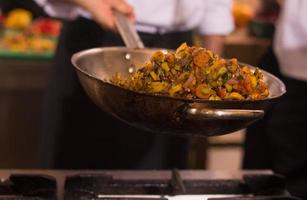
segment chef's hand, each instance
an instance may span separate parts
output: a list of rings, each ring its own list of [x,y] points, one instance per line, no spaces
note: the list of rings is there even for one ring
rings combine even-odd
[[[70,0],[72,1],[79,6],[83,8],[89,12],[92,16],[95,21],[103,27],[105,28],[116,32],[117,30],[116,26],[115,25],[115,17],[112,11],[114,9],[119,11],[125,14],[132,23],[135,19],[133,9],[125,0]]]

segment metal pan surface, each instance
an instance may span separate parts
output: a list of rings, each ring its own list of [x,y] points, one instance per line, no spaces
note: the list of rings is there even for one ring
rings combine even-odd
[[[109,47],[105,48],[96,48],[82,51],[73,55],[72,60],[83,88],[89,96],[100,108],[114,116],[120,120],[132,126],[154,132],[174,134],[184,136],[201,136],[205,137],[226,134],[246,127],[263,116],[269,106],[286,92],[285,85],[275,76],[263,70],[264,79],[269,84],[270,96],[263,100],[253,101],[249,100],[239,101],[213,101],[197,99],[192,100],[188,99],[140,93],[122,88],[112,84],[108,81],[117,72],[123,75],[128,76],[144,64],[151,56],[156,49],[136,49],[121,47]]]

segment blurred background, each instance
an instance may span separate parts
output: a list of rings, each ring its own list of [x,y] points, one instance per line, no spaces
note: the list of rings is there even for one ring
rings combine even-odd
[[[36,168],[39,154],[38,146],[40,137],[42,105],[51,64],[62,24],[60,20],[48,18],[44,11],[31,0],[0,0],[0,7],[0,168]],[[233,0],[233,14],[236,26],[235,31],[226,38],[224,56],[228,58],[235,57],[239,60],[254,65],[258,65],[260,59],[271,45],[274,27],[279,11],[278,3],[272,0]],[[192,139],[190,149],[189,164],[190,168],[215,169],[240,169],[242,154],[242,147],[244,139],[244,130],[230,135],[204,139]],[[199,44],[199,37],[195,34],[195,44]]]

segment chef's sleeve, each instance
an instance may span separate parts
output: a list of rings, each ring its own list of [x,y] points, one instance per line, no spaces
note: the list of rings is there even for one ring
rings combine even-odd
[[[88,17],[86,18],[90,17],[90,14],[86,12],[86,11],[79,7],[71,4],[62,0],[34,0],[38,5],[42,7],[47,14],[52,17],[60,18],[70,20],[72,20],[78,17],[79,16]]]
[[[232,0],[206,0],[204,4],[203,12],[203,16],[198,28],[199,33],[203,35],[226,35],[232,32],[234,28],[234,23],[232,13]]]

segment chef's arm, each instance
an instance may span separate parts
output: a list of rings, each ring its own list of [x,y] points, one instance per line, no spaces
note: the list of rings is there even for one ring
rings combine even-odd
[[[212,51],[220,55],[222,55],[223,51],[224,43],[225,36],[221,35],[207,35],[203,36],[203,46],[207,48],[207,49]]]
[[[135,21],[134,20],[133,8],[124,0],[35,0],[50,16],[55,17],[62,18],[68,20],[72,20],[79,16],[80,14],[85,17],[92,18],[99,24],[103,27],[112,30],[116,30],[114,17],[112,11],[114,9],[126,14],[131,21]]]
[[[115,31],[116,29],[114,16],[112,10],[113,9],[117,10],[127,15],[130,20],[134,22],[134,18],[133,9],[126,1],[122,0],[66,0],[72,2],[81,7],[85,10],[88,11],[97,23],[106,28]]]

